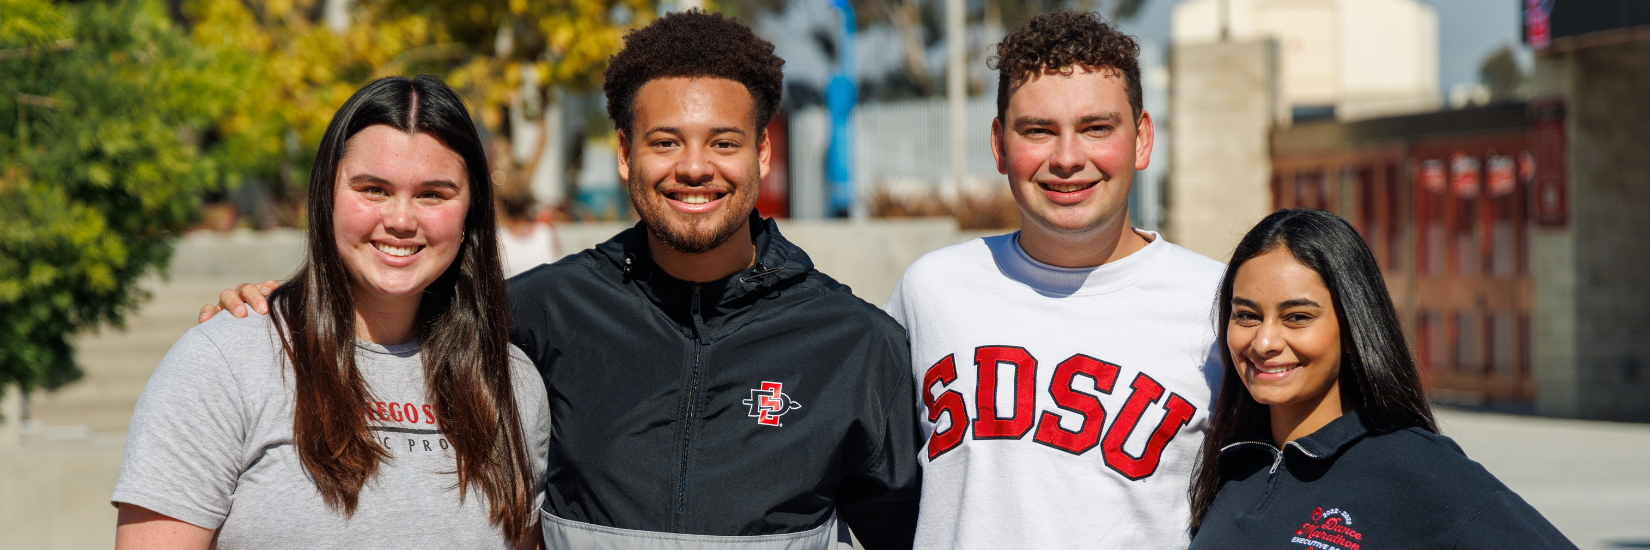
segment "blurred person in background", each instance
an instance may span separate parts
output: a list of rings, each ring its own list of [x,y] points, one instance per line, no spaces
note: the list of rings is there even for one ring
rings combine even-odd
[[[509,343],[504,280],[500,268],[492,192],[485,156],[466,108],[452,90],[434,77],[384,78],[364,86],[337,111],[320,145],[308,192],[307,256],[295,276],[271,294],[264,315],[219,315],[186,332],[158,365],[134,412],[113,502],[119,507],[116,548],[346,548],[379,547],[538,548],[541,544],[535,509],[542,500],[550,418],[544,391],[527,357]]]
[[[534,216],[535,202],[530,190],[520,189],[501,192],[499,196],[500,231],[499,235],[502,255],[505,263],[505,277],[509,278],[543,264],[551,263],[560,257],[557,247],[555,231],[551,224]]]
[[[921,475],[916,458],[920,443],[907,340],[896,321],[814,267],[811,259],[754,209],[761,178],[768,170],[772,146],[764,130],[781,103],[784,61],[746,25],[718,14],[691,10],[670,13],[629,34],[604,74],[607,109],[619,135],[618,172],[642,221],[604,243],[510,279],[511,339],[533,359],[548,391],[552,418],[547,497],[540,515],[548,548],[713,548],[822,550],[839,544],[838,517],[869,550],[911,547]],[[268,284],[225,290],[218,306],[238,314],[264,307]]]
[[[917,548],[1185,548],[1188,511],[1185,495],[1219,369],[1209,311],[1222,272],[1220,263],[1165,241],[1159,234],[1132,228],[1126,202],[1136,171],[1147,168],[1153,144],[1152,117],[1143,109],[1137,42],[1093,13],[1062,11],[1037,16],[1011,31],[996,47],[998,113],[991,130],[993,154],[1022,212],[1022,230],[941,249],[919,259],[906,272],[885,308],[910,332],[913,372],[924,407],[923,486]]]
[[[1571,549],[1576,548],[1540,514],[1439,432],[1377,262],[1354,227],[1322,210],[1291,209],[1275,212],[1257,224],[1238,244],[1219,289],[1220,337],[1227,349],[1220,355],[1226,372],[1191,488],[1193,548],[1379,547],[1419,549],[1483,548]]]

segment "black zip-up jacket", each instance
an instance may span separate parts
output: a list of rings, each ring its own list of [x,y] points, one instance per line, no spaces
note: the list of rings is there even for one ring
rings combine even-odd
[[[1232,443],[1222,450],[1223,485],[1190,545],[1192,549],[1268,548],[1298,550],[1429,549],[1570,549],[1576,548],[1540,514],[1477,463],[1469,459],[1451,439],[1419,428],[1381,429],[1365,411],[1351,411],[1306,437],[1287,443],[1282,450],[1263,442]]]
[[[867,548],[909,548],[914,534],[920,478],[917,456],[921,441],[906,335],[896,321],[817,270],[803,251],[783,238],[773,222],[751,215],[756,264],[721,281],[695,284],[672,278],[650,262],[644,230],[639,224],[600,245],[510,279],[512,339],[537,364],[547,386],[553,425],[544,511],[579,529],[594,526],[657,533],[727,536],[767,535],[815,530],[838,512]]]

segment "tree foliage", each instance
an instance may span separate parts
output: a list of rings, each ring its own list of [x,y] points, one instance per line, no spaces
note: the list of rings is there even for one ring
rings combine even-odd
[[[0,383],[19,383],[25,388],[58,386],[79,377],[68,337],[103,323],[119,324],[141,296],[134,283],[145,274],[165,266],[179,232],[198,217],[198,194],[218,178],[218,165],[199,153],[196,136],[229,108],[234,96],[233,83],[217,78],[214,54],[192,46],[171,24],[162,6],[151,0],[124,0],[62,4],[39,0],[0,0],[0,83],[0,173]]]
[[[360,85],[380,76],[428,73],[442,76],[467,96],[484,128],[503,135],[506,106],[521,105],[522,93],[547,97],[551,89],[594,86],[627,27],[646,23],[657,10],[656,0],[475,0],[461,3],[426,0],[359,0],[341,18],[327,19],[327,0],[99,0],[66,3],[43,0],[0,0],[0,181],[0,382],[51,388],[79,378],[69,337],[102,324],[119,324],[143,296],[135,283],[144,275],[164,268],[181,231],[197,220],[203,191],[260,180],[290,201],[287,220],[295,224],[314,151],[334,112]]]
[[[224,52],[226,73],[240,83],[243,95],[215,129],[223,143],[213,151],[231,185],[250,178],[273,182],[276,194],[296,201],[307,180],[312,155],[334,110],[358,87],[375,78],[391,75],[433,74],[444,78],[466,97],[483,127],[496,135],[506,134],[505,107],[522,104],[521,93],[536,94],[541,105],[554,88],[586,88],[598,83],[606,61],[630,26],[645,23],[657,9],[657,0],[496,0],[446,1],[424,0],[363,0],[353,3],[341,24],[328,25],[325,15],[326,0],[183,0],[181,17],[191,26],[190,39],[199,46]]]

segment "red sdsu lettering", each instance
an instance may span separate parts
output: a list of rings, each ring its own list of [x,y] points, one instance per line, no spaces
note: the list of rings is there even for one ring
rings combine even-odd
[[[973,435],[975,439],[1019,439],[1030,431],[1035,421],[1035,384],[1036,360],[1022,347],[984,346],[976,349],[975,360],[978,374],[977,379],[976,406],[978,413],[974,423]],[[996,412],[998,368],[1002,362],[1014,365],[1013,409],[1010,418],[1001,418]]]
[[[1040,419],[1035,441],[1079,455],[1094,447],[1099,440],[1106,414],[1098,399],[1091,395],[1073,390],[1072,386],[1075,376],[1081,374],[1093,379],[1095,389],[1104,394],[1111,394],[1119,373],[1119,366],[1084,355],[1076,355],[1059,364],[1051,382],[1050,392],[1057,406],[1065,410],[1076,413],[1083,419],[1080,429],[1073,433],[1060,426],[1060,417],[1052,412],[1043,412]]]
[[[1036,359],[1023,348],[1010,346],[983,346],[976,349],[976,414],[971,432],[974,440],[1021,439],[1035,427],[1033,441],[1079,456],[1100,445],[1106,466],[1134,481],[1148,477],[1156,472],[1163,451],[1198,409],[1180,395],[1171,392],[1163,405],[1166,414],[1148,438],[1143,452],[1135,458],[1122,449],[1148,408],[1162,400],[1166,388],[1144,373],[1139,373],[1130,384],[1130,395],[1109,428],[1105,426],[1107,412],[1096,396],[1073,388],[1077,375],[1090,378],[1098,394],[1112,395],[1121,367],[1080,353],[1057,364],[1048,391],[1057,407],[1082,419],[1078,431],[1067,430],[1060,425],[1061,415],[1048,410],[1036,415]],[[928,442],[928,456],[931,461],[960,445],[970,423],[963,394],[945,387],[957,379],[953,355],[947,355],[928,369],[924,377],[922,394],[929,420],[937,425],[942,414],[950,418],[950,427],[932,433]],[[999,365],[1006,363],[1014,366],[1012,415],[1007,418],[998,417],[996,404]],[[941,393],[935,398],[935,386],[940,385]]]
[[[1142,372],[1138,374],[1131,384],[1133,392],[1107,434],[1103,443],[1104,458],[1107,465],[1130,479],[1139,480],[1155,472],[1162,451],[1183,425],[1188,423],[1196,408],[1177,394],[1171,394],[1166,406],[1167,412],[1163,420],[1151,436],[1140,458],[1129,457],[1121,448],[1135,428],[1147,405],[1154,403],[1161,397],[1164,391],[1163,386]],[[1128,428],[1120,430],[1121,425]]]
[[[969,421],[962,395],[955,391],[945,391],[936,399],[931,391],[936,384],[944,385],[955,381],[957,375],[952,355],[948,355],[926,371],[924,378],[922,395],[927,410],[929,420],[937,425],[941,414],[948,415],[951,424],[944,432],[936,431],[931,435],[928,445],[928,455],[931,460],[952,449],[960,443],[967,430]]]

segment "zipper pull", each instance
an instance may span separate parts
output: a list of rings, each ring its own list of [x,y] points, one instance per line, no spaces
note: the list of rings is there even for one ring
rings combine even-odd
[[[1274,449],[1275,453],[1275,458],[1269,471],[1269,475],[1275,474],[1280,465],[1284,457],[1284,453],[1282,449]]]

